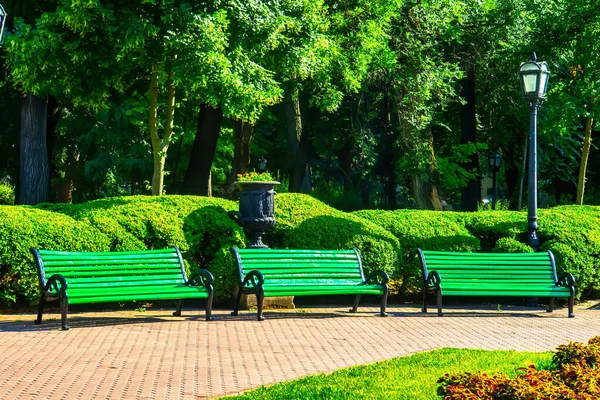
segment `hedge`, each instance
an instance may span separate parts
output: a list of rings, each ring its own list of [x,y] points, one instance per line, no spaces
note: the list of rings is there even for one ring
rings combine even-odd
[[[276,195],[275,204],[277,223],[274,228],[266,237],[266,242],[274,247],[308,249],[342,249],[357,248],[360,252],[365,273],[378,269],[384,270],[390,275],[396,275],[400,261],[400,242],[392,233],[372,222],[351,214],[337,210],[308,195],[292,193]]]
[[[0,206],[0,303],[9,305],[19,301],[34,305],[38,292],[37,276],[29,248],[34,247],[58,250],[83,251],[111,251],[149,249],[177,246],[182,250],[187,267],[205,266],[217,277],[217,298],[229,300],[235,279],[234,264],[228,249],[232,246],[245,247],[247,243],[243,230],[227,216],[227,212],[238,208],[237,202],[222,199],[192,196],[132,196],[93,201],[81,204],[45,204],[37,207],[21,206]],[[265,235],[264,241],[274,248],[339,249],[356,247],[361,253],[366,272],[382,268],[402,284],[401,293],[420,290],[420,266],[416,253],[418,247],[429,250],[527,252],[526,212],[486,211],[474,213],[439,212],[412,210],[383,211],[370,210],[348,213],[337,210],[307,195],[289,193],[276,195],[275,204],[277,225]],[[558,272],[572,272],[577,280],[577,296],[587,297],[600,288],[600,207],[565,206],[539,211],[541,250],[552,250],[556,256]]]
[[[532,252],[531,248],[527,245],[527,213],[510,211],[484,211],[472,213],[440,212],[413,210],[381,211],[377,210],[364,210],[353,213],[374,222],[393,233],[403,245],[405,262],[400,269],[400,273],[404,278],[402,290],[420,290],[420,264],[417,258],[416,249],[452,251],[509,252]],[[539,210],[538,220],[541,251],[551,250],[555,254],[558,273],[571,272],[577,280],[576,293],[577,298],[590,296],[600,289],[600,207],[584,206],[563,206],[555,208]]]
[[[227,211],[236,209],[238,203],[222,199],[190,196],[164,196],[158,197],[134,196],[100,200],[76,205],[42,205],[37,208],[17,206],[0,208],[0,250],[3,260],[0,276],[0,291],[2,303],[12,303],[20,298],[32,305],[37,299],[37,276],[29,248],[36,247],[57,250],[84,251],[116,251],[153,249],[176,246],[181,249],[188,270],[200,265],[209,269],[218,277],[216,287],[218,297],[223,298],[229,295],[233,275],[231,256],[228,249],[232,246],[245,247],[245,238],[243,232],[227,215]]]
[[[470,252],[480,250],[480,241],[470,233],[464,225],[464,221],[458,213],[411,210],[384,211],[380,210],[363,210],[354,213],[355,215],[378,224],[396,236],[402,245],[402,262],[399,266],[397,273],[402,279],[402,285],[399,291],[412,290],[418,290],[422,287],[421,264],[418,258],[417,249],[448,251],[466,251]]]

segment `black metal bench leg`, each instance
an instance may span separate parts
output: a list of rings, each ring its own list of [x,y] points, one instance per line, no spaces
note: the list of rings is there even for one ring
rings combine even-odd
[[[443,316],[442,307],[442,295],[441,290],[437,290],[436,296],[437,300],[438,316]]]
[[[359,295],[356,295],[353,306],[353,308],[348,311],[351,313],[356,313],[358,308],[358,307],[361,297],[360,293]]]
[[[386,312],[387,301],[388,297],[388,290],[386,286],[384,293],[381,298],[381,302],[380,315],[382,317],[387,317],[388,315]]]
[[[575,317],[574,313],[573,308],[574,310],[574,297],[573,293],[572,293],[569,299],[568,309],[569,309],[568,317],[571,318]]]
[[[263,310],[264,296],[264,292],[260,292],[256,294],[257,298],[257,309],[258,307],[257,314],[257,320],[260,321],[264,321]]]
[[[181,311],[183,303],[183,299],[180,299],[178,302],[178,304],[175,312],[173,312],[173,316],[181,316]]]
[[[211,292],[206,302],[206,321],[211,321],[215,319],[212,316],[212,308],[214,292]]]
[[[421,312],[426,313],[427,313],[427,288],[424,288],[423,295],[423,299],[422,308]]]
[[[70,327],[67,323],[68,303],[68,299],[66,296],[61,299],[61,326],[62,330],[68,330],[71,328]]]
[[[546,310],[546,312],[551,313],[553,312],[554,304],[555,297],[551,297],[549,300],[549,304]]]
[[[39,325],[42,323],[42,317],[45,304],[45,298],[43,295],[40,297],[40,301],[39,303],[37,319],[34,322],[34,324]]]
[[[232,316],[237,316],[238,314],[240,301],[241,301],[242,292],[241,288],[240,288],[236,297],[235,303],[234,305],[234,309],[231,313]]]

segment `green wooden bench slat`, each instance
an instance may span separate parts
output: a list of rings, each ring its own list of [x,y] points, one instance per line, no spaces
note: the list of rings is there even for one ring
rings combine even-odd
[[[231,249],[238,270],[239,290],[233,315],[237,315],[241,294],[256,294],[258,306],[258,320],[264,319],[262,313],[262,303],[264,297],[278,296],[352,294],[356,295],[367,294],[376,294],[382,297],[380,314],[384,317],[387,300],[387,275],[381,271],[375,273],[374,277],[380,277],[372,284],[367,284],[362,268],[360,257],[356,250],[306,250],[240,249],[233,247]],[[352,310],[356,311],[358,303],[358,297]]]
[[[521,258],[525,257],[532,258],[547,258],[546,252],[519,253],[493,253],[461,252],[451,252],[439,251],[421,250],[426,253],[428,258],[431,257],[446,256],[454,258],[458,257],[462,258],[477,257],[492,257],[515,258]]]
[[[87,288],[114,288],[125,287],[123,288],[138,286],[156,286],[161,287],[164,285],[177,285],[182,281],[182,277],[173,279],[173,277],[167,278],[163,278],[149,279],[143,276],[144,279],[113,280],[109,281],[104,280],[100,282],[89,282],[85,283],[77,282],[71,282],[69,285],[69,294],[73,294],[74,290],[81,290]]]
[[[120,276],[109,276],[103,277],[102,281],[103,283],[118,282],[124,282],[122,281],[130,282],[152,280],[173,279],[174,275],[170,273],[168,274],[151,274],[135,276],[130,276],[125,279]],[[83,285],[89,283],[98,283],[97,279],[93,277],[71,277],[69,284],[72,288],[73,285]],[[184,279],[183,275],[180,272],[177,276],[178,281]]]
[[[176,264],[102,264],[100,265],[52,265],[46,268],[47,271],[62,271],[67,274],[79,271],[109,271],[116,270],[123,271],[124,275],[128,273],[125,271],[133,271],[138,272],[140,268],[149,269],[180,270],[182,265]]]
[[[61,322],[63,329],[69,329],[66,320],[68,304],[83,304],[134,300],[142,301],[178,299],[179,303],[175,315],[181,315],[181,300],[192,298],[207,298],[206,319],[211,320],[213,289],[212,285],[214,280],[210,272],[203,270],[198,271],[200,278],[194,277],[194,282],[198,284],[193,286],[189,284],[180,252],[177,248],[158,250],[119,252],[74,252],[39,250],[31,248],[38,270],[41,292],[40,306],[36,322],[40,324],[45,300],[59,300],[61,304]]]
[[[81,271],[71,272],[67,275],[70,277],[96,277],[99,279],[106,277],[122,277],[127,276],[117,269],[112,270],[96,271],[91,270],[89,271]],[[151,269],[147,270],[141,269],[138,271],[140,275],[159,274],[164,274],[177,272],[181,273],[181,270],[167,269]],[[60,271],[56,274],[61,274]],[[52,275],[53,273],[46,275]]]
[[[172,300],[180,300],[182,297],[186,299],[205,299],[207,298],[206,294],[199,292],[190,292],[183,293],[166,293],[153,295],[150,299],[146,296],[142,296],[134,294],[118,294],[107,296],[84,297],[69,299],[69,304],[79,304],[102,303],[113,302],[136,301],[149,301]]]
[[[437,296],[438,314],[442,316],[442,296],[520,296],[551,297],[549,311],[552,310],[554,297],[569,297],[569,317],[573,317],[574,285],[574,279],[570,273],[558,279],[553,256],[551,252],[532,253],[470,253],[426,251],[418,249],[422,264],[424,289],[423,298],[423,311],[427,312],[427,295],[429,291],[434,291]]]
[[[40,255],[44,256],[48,255],[81,256],[88,256],[92,257],[101,256],[115,256],[140,255],[144,256],[156,254],[173,254],[173,248],[164,248],[166,249],[145,250],[127,251],[111,252],[113,251],[105,252],[82,252],[60,251],[47,250],[39,249],[38,251]]]

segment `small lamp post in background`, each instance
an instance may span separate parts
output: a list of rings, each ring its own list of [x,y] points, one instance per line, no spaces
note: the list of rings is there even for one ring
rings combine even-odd
[[[0,44],[2,40],[2,36],[6,20],[7,16],[7,14],[1,4],[0,5]]]
[[[496,210],[496,202],[498,199],[498,194],[496,176],[502,162],[502,155],[499,153],[489,154],[489,164],[492,169],[493,177],[493,181],[492,188],[493,192],[492,201],[492,210]]]
[[[263,157],[261,157],[258,161],[258,168],[259,172],[265,172],[266,170],[267,160]]]
[[[528,244],[532,247],[534,251],[537,251],[539,246],[539,239],[537,235],[538,224],[537,219],[537,113],[540,106],[545,98],[550,71],[546,62],[537,62],[536,54],[533,52],[531,61],[527,61],[521,64],[518,71],[520,78],[522,93],[525,100],[529,102],[530,112],[529,158],[528,185]]]

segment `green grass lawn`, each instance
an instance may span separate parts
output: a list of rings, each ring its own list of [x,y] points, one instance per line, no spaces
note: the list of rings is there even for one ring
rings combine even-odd
[[[459,349],[440,349],[434,351],[421,353],[369,365],[347,368],[328,374],[322,374],[260,388],[234,397],[238,399],[360,399],[441,399],[437,394],[437,379],[446,373],[473,372],[481,371],[489,373],[502,372],[511,377],[516,376],[517,368],[534,364],[538,369],[550,367],[552,352],[537,353],[509,351],[494,351]]]

